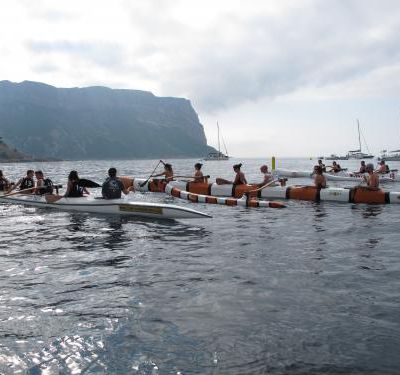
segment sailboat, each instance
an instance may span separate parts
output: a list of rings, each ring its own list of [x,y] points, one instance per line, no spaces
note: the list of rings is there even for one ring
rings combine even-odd
[[[349,150],[347,155],[348,159],[370,159],[374,158],[374,155],[364,153],[363,151],[362,153],[361,141],[361,137],[359,120],[357,118],[358,130],[358,135],[359,145],[359,149],[350,151]]]
[[[225,154],[221,152],[220,147],[220,130],[218,122],[217,121],[218,139],[218,152],[213,152],[208,154],[206,158],[203,159],[208,161],[213,160],[229,160],[229,158],[226,146],[223,138],[221,137],[225,150]]]

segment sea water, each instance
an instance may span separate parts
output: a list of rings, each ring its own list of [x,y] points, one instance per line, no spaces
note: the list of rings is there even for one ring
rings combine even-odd
[[[4,204],[0,204],[0,374],[366,374],[399,374],[400,366],[400,205],[365,205],[288,201],[286,209],[261,209],[194,204],[155,193],[135,193],[129,198],[134,200],[171,203],[193,208],[212,215],[212,219],[157,221],[112,216],[65,212]],[[121,175],[147,177],[159,161],[149,160],[93,161],[12,164],[0,165],[6,176],[16,180],[29,168],[40,169],[56,183],[65,185],[69,170],[77,169],[81,177],[102,182],[109,167],[115,166]],[[204,162],[203,172],[212,176],[233,179],[232,165],[239,161],[249,181],[261,181],[260,165],[269,161],[258,159]],[[277,159],[277,167],[311,171],[316,159]],[[196,159],[170,161],[178,175],[191,175]],[[357,170],[358,161],[341,161],[342,166]],[[400,184],[387,184],[385,188],[400,191]],[[297,179],[288,183],[311,183],[309,179]],[[348,182],[334,182],[334,186],[350,186]],[[391,162],[390,167],[400,167],[400,163]]]

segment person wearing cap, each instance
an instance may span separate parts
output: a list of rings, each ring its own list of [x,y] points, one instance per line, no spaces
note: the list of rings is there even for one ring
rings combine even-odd
[[[372,190],[378,190],[379,188],[379,178],[378,174],[374,171],[374,167],[373,164],[370,163],[366,165],[366,172],[369,174],[366,176],[364,176],[364,180],[367,184],[367,189]]]
[[[121,180],[117,178],[117,170],[114,168],[110,168],[108,171],[108,176],[109,176],[105,181],[102,186],[102,195],[104,199],[121,199],[121,195],[122,191],[125,195],[129,194],[130,189],[126,189],[123,184]]]
[[[194,166],[195,170],[194,175],[194,181],[192,182],[206,182],[206,178],[204,177],[202,172],[201,169],[203,164],[199,163],[196,163]]]
[[[173,180],[174,174],[172,167],[172,165],[168,163],[165,163],[164,166],[164,172],[151,176],[154,177],[164,176],[165,180],[165,181],[169,181]]]

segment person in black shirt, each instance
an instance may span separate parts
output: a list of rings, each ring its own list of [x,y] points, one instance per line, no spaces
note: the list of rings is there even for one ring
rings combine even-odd
[[[117,170],[114,168],[110,168],[108,171],[108,176],[109,176],[105,181],[102,186],[102,195],[104,199],[121,199],[121,195],[122,191],[125,195],[129,193],[130,189],[126,189],[123,184],[121,180],[117,178]]]

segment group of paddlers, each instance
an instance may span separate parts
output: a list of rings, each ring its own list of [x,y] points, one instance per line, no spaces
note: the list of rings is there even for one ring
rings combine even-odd
[[[360,167],[359,171],[354,172],[353,175],[362,177],[368,189],[375,190],[379,189],[379,174],[385,174],[390,173],[391,170],[384,160],[380,161],[377,168],[375,169],[373,164],[371,163],[366,164],[363,159],[360,163]],[[342,168],[336,161],[333,161],[332,166],[325,166],[320,158],[317,165],[314,168],[313,172],[314,176],[314,183],[316,187],[321,188],[326,188],[326,177],[322,174],[327,172],[327,168],[330,168],[329,173],[337,173],[348,170],[346,168]]]
[[[0,169],[0,190],[5,194],[13,194],[14,189],[19,193],[25,192],[40,195],[52,195],[55,189],[58,193],[58,185],[54,185],[51,179],[45,177],[42,171],[38,170],[39,171],[28,170],[25,176],[19,179],[17,183],[13,183],[7,180]],[[102,185],[102,197],[106,199],[117,199],[121,198],[121,193],[127,194],[134,189],[131,187],[126,189],[121,181],[117,176],[117,170],[111,167],[108,171],[108,176]],[[87,188],[90,187],[99,187],[101,186],[89,180],[79,178],[78,172],[74,170],[69,173],[66,191],[62,197],[75,198],[90,194]]]

